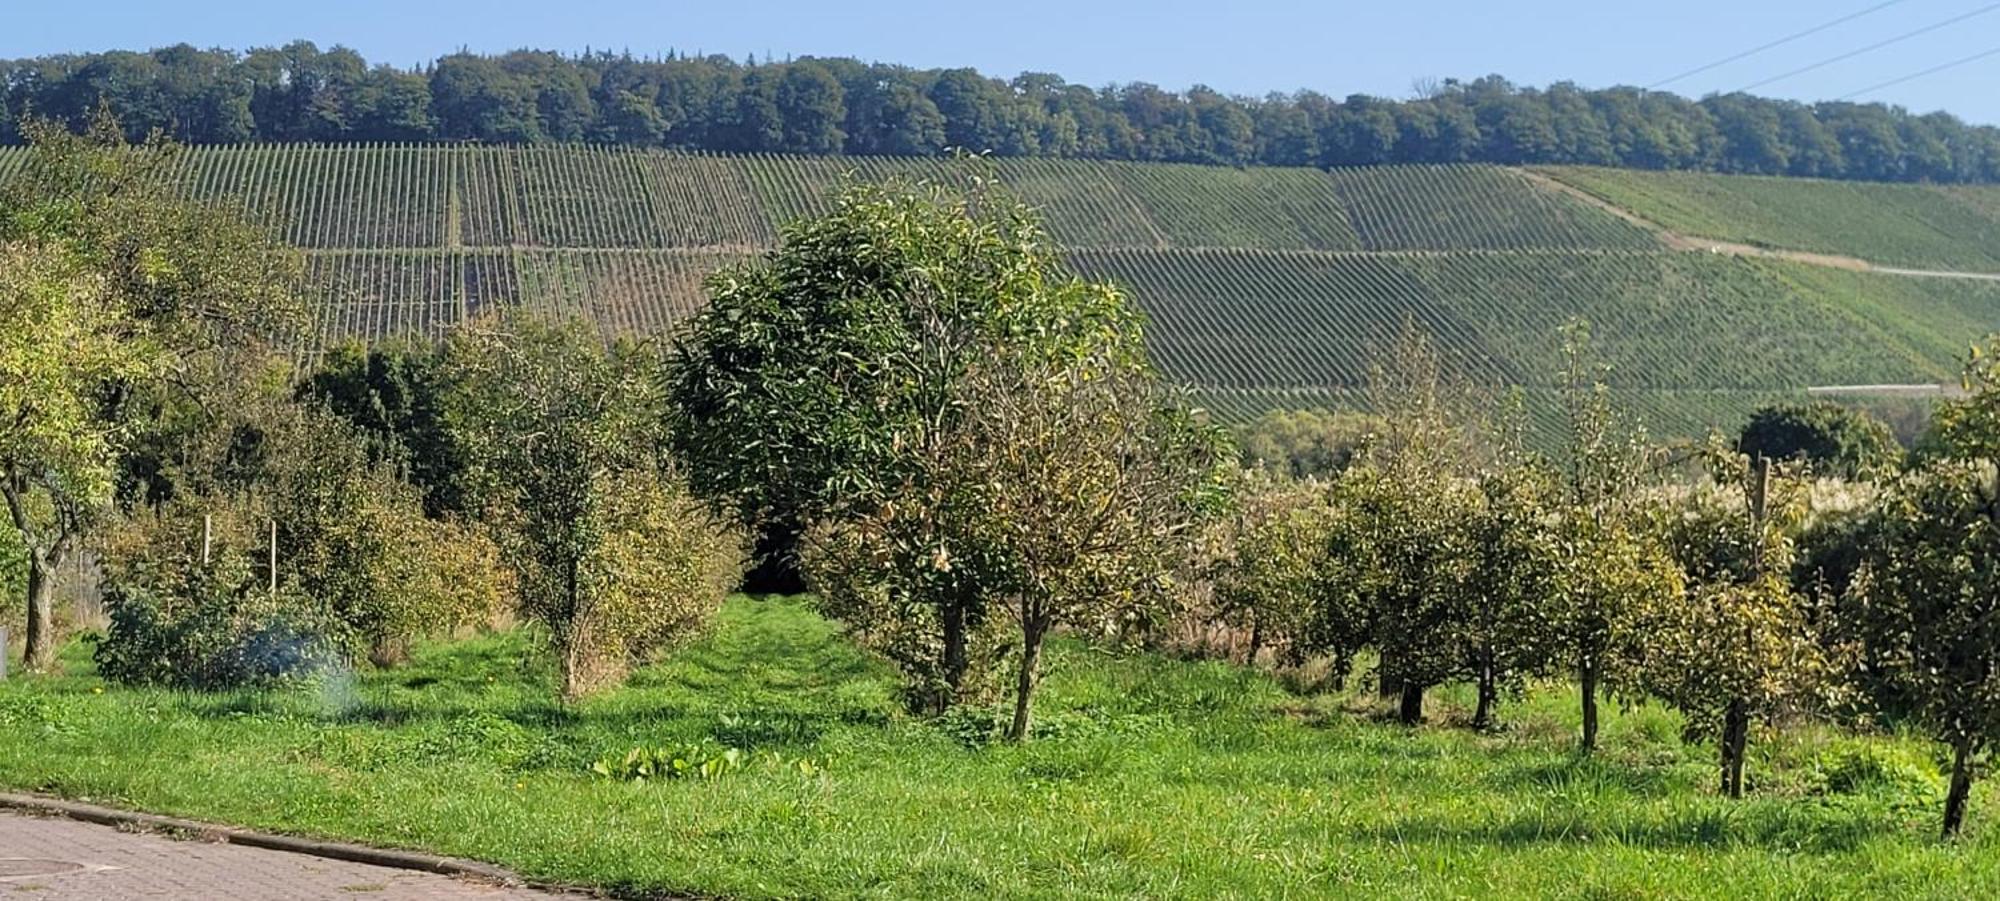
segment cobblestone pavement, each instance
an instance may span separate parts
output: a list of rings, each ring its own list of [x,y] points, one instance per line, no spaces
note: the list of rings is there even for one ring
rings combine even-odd
[[[351,901],[433,899],[483,899],[489,901],[556,898],[540,892],[479,884],[441,875],[352,863],[278,851],[136,833],[70,820],[0,812],[0,901],[101,901],[132,899],[344,899]]]

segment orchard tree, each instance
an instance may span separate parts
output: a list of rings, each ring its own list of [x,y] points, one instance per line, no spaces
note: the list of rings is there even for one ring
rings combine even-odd
[[[1223,507],[1229,447],[1224,434],[1200,422],[1178,394],[1165,388],[1143,363],[1116,351],[1054,361],[998,354],[974,370],[965,388],[969,415],[949,440],[955,483],[970,486],[977,503],[959,509],[955,529],[1000,578],[1021,633],[1011,740],[1028,738],[1044,640],[1059,623],[1095,634],[1127,634],[1150,627],[1172,604],[1191,568],[1198,529]]]
[[[28,159],[0,194],[0,304],[7,327],[0,339],[0,414],[10,425],[0,437],[0,492],[28,557],[28,667],[43,670],[55,661],[51,576],[108,513],[117,484],[130,475],[137,450],[187,418],[161,415],[166,407],[198,411],[205,420],[269,368],[271,342],[297,323],[299,307],[289,293],[297,260],[264,234],[221,210],[180,200],[167,173],[178,151],[168,144],[127,145],[116,121],[102,115],[80,136],[48,122],[27,122]]]
[[[939,570],[934,561],[970,553],[945,546],[949,533],[940,519],[956,488],[943,482],[945,449],[975,405],[963,385],[974,365],[998,355],[1032,365],[1097,353],[1128,357],[1142,352],[1133,315],[1117,290],[1071,276],[1031,210],[980,184],[966,194],[932,184],[847,189],[829,214],[788,225],[777,250],[745,267],[724,271],[709,282],[712,303],[680,333],[666,372],[670,441],[695,490],[759,533],[760,572],[752,584],[787,588],[798,538],[811,527],[882,514],[859,535],[848,534],[823,550],[852,550],[865,538],[892,608],[911,613],[928,605],[939,657],[920,678],[936,680],[937,696],[919,707],[951,704],[974,658],[975,634],[989,618],[992,592],[966,570]],[[820,562],[859,561],[843,552],[819,555]],[[821,569],[820,581],[857,584]]]
[[[1892,481],[1879,500],[1838,628],[1865,664],[1858,672],[1859,684],[1885,713],[1912,718],[1952,749],[1953,764],[1941,831],[1949,838],[1962,827],[1977,756],[2000,736],[2000,693],[1993,688],[2000,669],[2000,352],[2000,340],[1983,349],[1975,348],[1964,375],[1969,397],[1942,403],[1936,415],[1936,432],[1942,451],[1939,458]]]
[[[1245,663],[1255,664],[1265,646],[1281,646],[1285,660],[1295,663],[1302,659],[1306,626],[1312,616],[1317,578],[1324,565],[1331,517],[1330,486],[1315,480],[1298,480],[1260,470],[1245,470],[1232,488],[1231,514],[1217,523],[1215,540],[1223,549],[1211,575],[1217,610],[1224,623],[1250,631]],[[1345,670],[1335,672],[1336,682],[1344,678]]]
[[[1458,675],[1465,658],[1459,640],[1460,616],[1469,604],[1475,552],[1468,526],[1481,499],[1475,486],[1460,477],[1414,480],[1394,468],[1369,465],[1344,474],[1337,497],[1345,509],[1343,527],[1334,532],[1324,594],[1334,615],[1364,615],[1369,642],[1380,652],[1379,676],[1399,696],[1398,717],[1405,725],[1421,722],[1425,691]]]
[[[1560,541],[1551,481],[1541,468],[1517,454],[1510,454],[1479,479],[1477,504],[1469,510],[1470,581],[1461,594],[1463,609],[1457,613],[1458,644],[1463,676],[1475,684],[1477,701],[1471,727],[1486,730],[1493,726],[1496,707],[1503,693],[1518,693],[1530,678],[1546,673],[1556,658],[1556,624],[1561,612]]]
[[[1828,667],[1805,602],[1789,582],[1794,557],[1792,536],[1803,520],[1807,499],[1804,483],[1781,472],[1775,479],[1768,459],[1751,460],[1725,451],[1717,456],[1715,481],[1662,510],[1662,532],[1685,577],[1683,597],[1637,616],[1645,635],[1641,680],[1649,692],[1684,712],[1690,737],[1713,736],[1720,751],[1721,790],[1734,799],[1742,796],[1744,764],[1751,726],[1809,702],[1827,683]]]
[[[0,416],[9,426],[0,432],[0,491],[26,559],[28,607],[25,665],[36,671],[53,666],[55,653],[52,576],[111,505],[120,450],[129,435],[124,423],[105,415],[98,395],[106,384],[148,377],[164,365],[147,346],[125,339],[130,323],[102,283],[57,247],[0,243],[0,318],[9,323],[0,333]]]
[[[1879,529],[1852,586],[1857,602],[1846,605],[1849,618],[1841,630],[1858,638],[1870,665],[1859,673],[1860,684],[1886,710],[1911,717],[1952,749],[1952,768],[1941,831],[1947,838],[1957,833],[1963,822],[1977,755],[2000,737],[2000,693],[1994,690],[1995,675],[2000,672],[2000,471],[1990,459],[1978,461],[1940,461],[1897,479],[1883,497]]]
[[[1608,679],[1623,681],[1620,663],[1635,659],[1635,618],[1679,595],[1682,586],[1678,570],[1650,529],[1637,505],[1637,493],[1650,462],[1644,432],[1630,422],[1612,398],[1601,368],[1591,361],[1588,326],[1574,321],[1563,328],[1565,366],[1561,374],[1563,400],[1568,429],[1563,465],[1560,551],[1562,599],[1555,632],[1560,653],[1578,673],[1582,725],[1580,743],[1586,752],[1595,748],[1599,726],[1598,698]]]
[[[466,458],[468,498],[492,525],[516,577],[522,611],[548,629],[561,666],[563,695],[572,699],[620,675],[625,664],[646,651],[685,635],[717,608],[733,583],[740,552],[730,530],[710,519],[672,478],[661,473],[659,394],[650,374],[651,356],[632,344],[607,350],[596,334],[580,323],[553,323],[522,315],[471,323],[450,337],[445,359],[446,422]]]

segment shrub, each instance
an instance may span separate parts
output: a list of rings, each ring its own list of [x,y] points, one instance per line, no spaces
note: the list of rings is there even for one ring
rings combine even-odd
[[[501,566],[495,545],[474,528],[425,518],[417,490],[399,480],[384,461],[371,463],[352,428],[323,413],[285,406],[266,411],[240,489],[226,493],[187,494],[129,517],[106,541],[106,604],[113,626],[98,651],[115,679],[212,687],[279,678],[322,657],[356,658],[365,653],[382,665],[399,660],[409,640],[486,620],[511,589],[511,574]],[[268,662],[229,662],[249,652],[240,643],[253,640],[272,646],[255,654],[275,655]],[[278,597],[272,598],[269,556],[275,527]],[[286,660],[285,648],[309,646],[312,659]],[[207,563],[203,553],[204,517],[209,520]],[[160,663],[162,659],[181,661],[186,673]]]
[[[1776,460],[1803,460],[1819,471],[1851,477],[1892,463],[1899,449],[1894,435],[1888,426],[1870,414],[1829,402],[1821,401],[1803,405],[1776,405],[1757,410],[1741,431],[1736,450],[1753,458],[1764,457]]]
[[[597,492],[602,499],[603,541],[594,554],[585,557],[580,571],[590,584],[581,590],[586,601],[577,608],[564,652],[567,671],[575,675],[577,686],[585,690],[623,676],[627,666],[660,649],[692,636],[705,626],[743,576],[746,551],[740,534],[713,518],[680,481],[645,472],[628,472],[606,476]]]
[[[117,531],[108,542],[104,594],[109,625],[94,654],[100,672],[107,678],[129,684],[156,684],[208,689],[267,684],[308,674],[341,654],[352,635],[325,606],[291,588],[270,591],[267,571],[241,540],[218,541],[205,564],[202,558],[199,517],[146,514]],[[235,535],[246,516],[244,509],[223,509],[219,518],[220,534]]]

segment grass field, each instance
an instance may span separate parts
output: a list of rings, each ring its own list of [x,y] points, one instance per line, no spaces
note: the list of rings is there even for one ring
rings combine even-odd
[[[1600,755],[1581,759],[1570,751],[1573,697],[1551,685],[1504,709],[1505,732],[1477,736],[1458,725],[1468,697],[1449,690],[1432,706],[1435,724],[1411,730],[1372,719],[1364,696],[1292,693],[1278,679],[1215,662],[1188,662],[1059,642],[1045,688],[1044,734],[1025,748],[984,743],[979,713],[931,725],[898,714],[892,675],[794,600],[731,600],[710,637],[639,673],[629,686],[567,710],[552,705],[552,675],[517,632],[422,648],[412,664],[276,694],[191,694],[106,687],[90,671],[86,646],[70,648],[68,676],[0,683],[0,785],[212,820],[488,859],[535,876],[641,896],[675,892],[724,897],[1254,897],[1376,895],[1407,897],[1990,897],[2000,892],[1993,792],[1976,789],[1969,838],[1952,846],[1932,838],[1941,789],[1930,746],[1895,738],[1854,739],[1811,728],[1753,743],[1751,799],[1732,803],[1714,793],[1710,748],[1682,745],[1674,716],[1646,707],[1611,715]],[[712,781],[614,782],[589,773],[590,762],[635,748],[689,742],[817,761],[821,772],[758,764]]]

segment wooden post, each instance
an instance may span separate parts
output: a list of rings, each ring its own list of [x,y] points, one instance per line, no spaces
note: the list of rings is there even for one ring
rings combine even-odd
[[[5,681],[7,677],[8,665],[9,642],[10,638],[9,630],[5,626],[0,626],[0,681]]]
[[[276,594],[278,582],[277,563],[278,556],[277,541],[277,524],[274,519],[270,523],[270,534],[268,565],[269,575],[269,590],[274,598]]]
[[[212,534],[212,515],[204,515],[204,521],[202,537],[202,562],[203,566],[209,565],[211,560]]]

